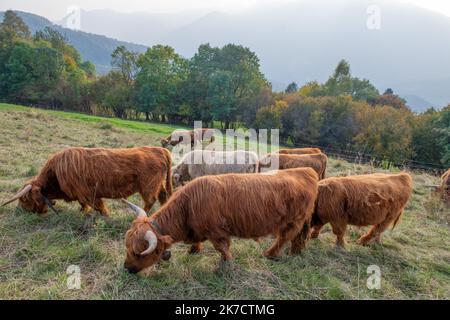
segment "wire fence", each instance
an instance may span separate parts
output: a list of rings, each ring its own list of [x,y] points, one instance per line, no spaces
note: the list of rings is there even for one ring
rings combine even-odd
[[[376,167],[382,168],[387,170],[395,167],[396,168],[425,172],[439,176],[447,170],[443,165],[431,163],[422,162],[409,159],[404,159],[401,161],[392,161],[386,158],[358,151],[352,150],[340,149],[331,147],[308,144],[296,144],[295,147],[311,147],[320,148],[325,153],[333,158],[345,160],[352,163],[361,164],[367,164]]]

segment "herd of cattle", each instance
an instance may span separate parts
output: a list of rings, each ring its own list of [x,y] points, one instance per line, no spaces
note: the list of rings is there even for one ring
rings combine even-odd
[[[345,246],[344,237],[347,225],[372,226],[368,233],[359,238],[358,243],[365,245],[373,241],[380,242],[381,233],[391,225],[397,225],[412,191],[412,178],[408,173],[390,174],[379,173],[366,175],[326,178],[327,156],[318,148],[285,149],[265,155],[260,160],[255,153],[247,151],[222,152],[195,150],[185,155],[177,166],[172,167],[171,152],[164,147],[180,143],[183,139],[162,139],[162,147],[143,147],[126,149],[80,148],[69,148],[52,155],[37,175],[3,205],[19,200],[20,206],[30,212],[45,213],[49,208],[56,212],[54,200],[79,201],[82,210],[87,212],[92,208],[105,216],[110,215],[103,199],[122,199],[137,215],[125,237],[126,252],[125,267],[130,273],[136,273],[153,265],[161,259],[166,260],[170,258],[170,246],[177,241],[192,244],[190,253],[201,252],[203,242],[209,240],[222,257],[222,261],[231,260],[230,237],[257,239],[270,235],[276,236],[273,244],[263,253],[268,258],[277,259],[284,245],[291,242],[290,253],[297,254],[303,249],[310,238],[316,238],[325,224],[330,223],[338,246]],[[146,205],[142,209],[125,199],[138,192]],[[442,190],[450,193],[450,171],[443,175]],[[157,199],[162,206],[151,216],[146,216]],[[280,170],[264,172],[275,162]],[[204,160],[200,163],[191,163],[196,156]],[[230,163],[224,159],[245,159]],[[173,187],[179,189],[173,193]],[[213,135],[209,140],[214,141]]]

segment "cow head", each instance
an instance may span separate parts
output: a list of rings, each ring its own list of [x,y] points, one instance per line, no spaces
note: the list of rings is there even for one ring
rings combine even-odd
[[[183,172],[183,164],[179,164],[179,165],[172,167],[172,183],[174,188],[184,185]]]
[[[28,211],[33,212],[40,214],[47,213],[49,205],[53,210],[55,209],[51,206],[55,203],[50,201],[41,193],[41,187],[37,185],[32,182],[30,182],[17,192],[16,195],[1,205],[3,206],[12,202],[19,200],[19,206]]]
[[[162,147],[167,148],[168,144],[169,146],[170,141],[167,139],[163,138],[162,140],[161,138],[161,143]]]
[[[170,259],[171,254],[168,250],[173,242],[173,239],[169,236],[160,234],[158,230],[154,226],[151,219],[147,217],[145,211],[137,206],[123,199],[122,200],[136,213],[137,217],[133,222],[131,227],[127,232],[125,237],[126,255],[124,267],[129,273],[141,273],[145,274],[152,266],[162,259],[162,260],[166,260]]]

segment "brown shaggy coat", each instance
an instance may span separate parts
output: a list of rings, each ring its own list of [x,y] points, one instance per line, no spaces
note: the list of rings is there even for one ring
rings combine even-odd
[[[412,179],[409,174],[404,172],[399,174],[385,174],[381,173],[346,177],[336,177],[328,178],[319,182],[319,191],[312,223],[313,229],[312,237],[316,238],[319,234],[322,226],[329,222],[337,239],[336,245],[345,246],[344,236],[348,225],[364,226],[373,225],[369,232],[357,241],[364,245],[369,243],[373,240],[380,242],[381,233],[391,224],[396,225],[412,192]]]
[[[182,242],[195,244],[191,252],[200,250],[200,243],[209,239],[221,254],[223,262],[231,259],[230,246],[232,237],[252,239],[272,234],[277,237],[270,248],[265,252],[265,256],[273,258],[278,257],[281,249],[286,242],[292,242],[291,253],[295,254],[302,250],[309,234],[309,224],[317,194],[317,186],[318,176],[310,167],[280,171],[275,174],[230,174],[199,177],[174,193],[167,203],[151,217],[138,217],[126,234],[126,245],[127,253],[124,267],[134,274],[156,263],[173,242]],[[149,246],[143,237],[149,229],[156,234],[158,240],[156,250],[145,256],[138,255]]]
[[[273,158],[276,157],[278,161],[279,168],[277,169],[283,170],[293,168],[308,167],[312,168],[316,171],[319,176],[319,179],[324,179],[326,174],[326,170],[327,164],[328,159],[326,155],[322,153],[312,154],[296,155],[298,154],[282,154],[272,153],[265,156],[259,161],[259,167],[261,172],[261,168],[265,168],[270,167]]]
[[[191,148],[194,148],[196,141],[202,141],[204,138],[209,140],[211,143],[215,141],[214,129],[206,129],[202,129],[188,130],[177,130],[167,137],[162,139],[161,138],[161,143],[162,147],[166,148],[170,145],[175,146],[183,142],[183,138],[189,136],[190,140]]]
[[[19,199],[19,203],[25,210],[41,213],[45,213],[48,209],[43,196],[50,200],[61,199],[67,201],[79,201],[84,210],[91,206],[96,210],[107,216],[109,212],[101,198],[108,198],[117,199],[130,196],[136,192],[140,193],[145,203],[145,210],[149,211],[158,197],[160,203],[165,203],[168,197],[172,194],[171,173],[171,156],[169,150],[158,147],[142,147],[140,148],[121,149],[85,148],[70,148],[56,153],[50,157],[38,175],[26,183],[32,185],[31,191]]]
[[[293,149],[281,149],[277,151],[278,153],[283,154],[298,154],[296,155],[311,154],[322,153],[321,149],[317,148],[295,148]]]
[[[442,192],[444,199],[450,202],[450,169],[449,169],[442,175],[441,179],[440,192]]]

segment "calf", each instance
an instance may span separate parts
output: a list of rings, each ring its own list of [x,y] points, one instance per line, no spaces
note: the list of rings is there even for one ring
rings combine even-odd
[[[397,225],[412,191],[412,178],[408,173],[392,174],[374,174],[344,177],[336,177],[328,178],[319,182],[319,192],[312,221],[313,230],[311,238],[317,238],[322,227],[327,223],[331,224],[333,232],[337,237],[336,245],[345,246],[344,236],[348,225],[365,226],[374,225],[367,234],[359,238],[358,243],[364,245],[368,244],[373,240],[380,242],[382,233],[390,224]]]
[[[276,258],[285,243],[291,242],[291,254],[299,253],[304,247],[309,233],[309,225],[317,193],[317,185],[318,177],[314,170],[307,168],[300,168],[281,171],[275,174],[231,174],[199,177],[174,193],[170,200],[151,217],[147,217],[144,211],[131,204],[129,205],[138,215],[127,232],[125,241],[126,253],[125,268],[132,273],[136,273],[151,266],[164,257],[173,242],[181,242],[198,244],[207,240],[211,241],[215,249],[221,253],[222,261],[233,259],[230,252],[231,237],[252,239],[272,234],[276,236],[274,243],[264,252],[267,258]]]

